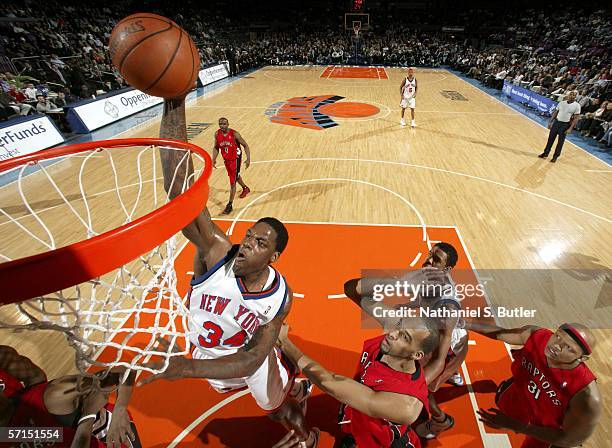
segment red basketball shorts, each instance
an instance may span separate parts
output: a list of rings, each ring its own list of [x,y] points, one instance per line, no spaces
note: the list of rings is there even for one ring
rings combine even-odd
[[[224,159],[224,163],[230,180],[230,185],[234,185],[237,181],[240,174],[241,160],[241,156],[236,159]]]

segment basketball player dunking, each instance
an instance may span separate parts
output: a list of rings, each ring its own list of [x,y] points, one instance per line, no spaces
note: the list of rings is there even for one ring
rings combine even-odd
[[[240,244],[233,245],[225,234],[213,222],[205,205],[203,210],[182,232],[196,247],[197,253],[194,262],[194,275],[189,296],[190,318],[190,339],[193,346],[192,358],[174,356],[164,372],[145,379],[143,383],[158,379],[172,380],[190,377],[207,379],[214,389],[222,393],[247,387],[259,406],[274,420],[280,422],[299,437],[304,447],[315,447],[318,442],[318,429],[307,429],[301,406],[310,393],[311,387],[294,381],[296,373],[278,349],[274,346],[283,323],[291,308],[292,293],[283,276],[270,266],[279,259],[288,242],[288,234],[284,225],[274,218],[262,218],[249,229]],[[190,176],[193,171],[192,163],[181,162],[181,151],[160,148],[166,190],[172,198],[177,196],[186,176]],[[165,100],[160,136],[164,138],[187,141],[184,99]],[[150,363],[157,368],[163,367],[160,363]]]
[[[500,384],[496,396],[496,403],[499,409],[479,410],[480,420],[492,428],[506,429],[527,435],[521,448],[575,447],[584,443],[593,432],[601,415],[602,409],[601,396],[594,375],[585,363],[595,346],[595,339],[587,328],[578,324],[563,324],[555,331],[532,326],[510,329],[476,323],[471,323],[469,328],[491,338],[513,345],[524,346],[513,353],[512,377]]]
[[[250,191],[249,187],[243,182],[240,172],[242,157],[242,150],[246,153],[245,168],[248,168],[250,164],[250,150],[248,144],[237,131],[229,128],[229,120],[223,117],[218,120],[219,128],[216,132],[212,159],[214,168],[216,168],[216,160],[219,152],[221,152],[230,182],[230,198],[222,214],[230,214],[233,210],[233,202],[236,192],[236,182],[240,184],[243,189],[239,197],[242,198],[246,197]]]
[[[401,119],[400,123],[402,127],[406,125],[404,117],[406,108],[409,107],[411,112],[411,126],[416,128],[415,117],[415,107],[417,91],[418,87],[416,78],[414,76],[414,70],[411,66],[408,70],[408,75],[403,81],[400,87],[400,91],[401,99],[400,103],[401,111]]]

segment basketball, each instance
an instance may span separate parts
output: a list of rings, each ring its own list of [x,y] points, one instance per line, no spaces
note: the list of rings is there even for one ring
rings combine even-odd
[[[181,97],[194,87],[200,66],[200,60],[198,51],[189,35],[173,21],[165,17],[148,13],[139,13],[128,16],[117,23],[110,36],[109,49],[113,64],[130,85],[150,95],[166,98]]]

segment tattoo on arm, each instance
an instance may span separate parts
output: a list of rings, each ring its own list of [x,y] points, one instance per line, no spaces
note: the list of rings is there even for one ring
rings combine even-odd
[[[164,148],[160,148],[160,155],[164,178],[164,188],[168,192],[171,199],[179,195],[188,184],[192,182],[193,164],[190,154],[186,151],[177,150]],[[178,99],[166,99],[164,103],[164,108],[160,131],[160,138],[183,141],[187,141],[185,110],[184,98]]]

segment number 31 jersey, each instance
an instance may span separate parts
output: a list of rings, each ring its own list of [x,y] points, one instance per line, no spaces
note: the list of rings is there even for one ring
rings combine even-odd
[[[208,358],[224,356],[234,353],[248,342],[260,326],[265,325],[275,318],[283,308],[288,296],[288,288],[285,280],[278,271],[269,267],[269,277],[263,291],[256,293],[248,292],[241,278],[235,275],[232,268],[239,246],[235,244],[226,256],[200,277],[192,280],[189,298],[190,318],[189,322],[191,343],[196,347]]]

